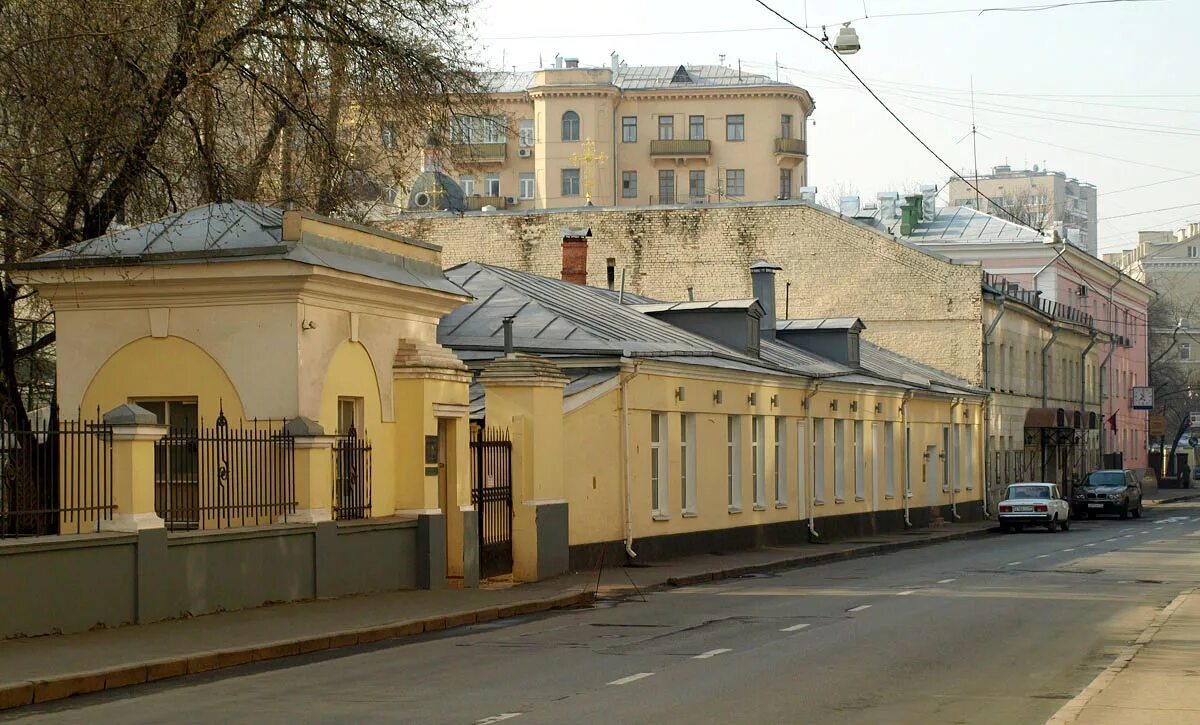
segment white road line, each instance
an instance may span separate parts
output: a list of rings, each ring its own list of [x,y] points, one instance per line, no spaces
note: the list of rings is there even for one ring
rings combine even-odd
[[[616,685],[623,685],[631,683],[654,675],[656,673],[650,672],[641,672],[643,673],[638,673],[606,683],[611,686]]]
[[[896,593],[896,596],[907,596],[912,594],[916,592],[918,590],[907,590]]]
[[[851,613],[858,612],[862,611],[871,607],[873,605],[867,604],[859,605],[855,607],[846,610],[846,612]]]
[[[1105,542],[1112,542],[1117,541],[1117,538],[1115,536],[1114,538],[1110,538],[1105,540]]]
[[[1040,559],[1043,558],[1047,558],[1050,556],[1047,554],[1041,554],[1043,555],[1038,555],[1034,558]]]
[[[1014,566],[1019,565],[1023,562],[1019,561],[1008,562],[1007,566]]]
[[[1122,537],[1123,538],[1132,538],[1133,536],[1133,534],[1127,534]]]
[[[1083,546],[1087,547],[1093,547],[1097,544],[1093,543],[1088,543]]]
[[[947,584],[956,581],[956,579],[954,578],[948,578],[940,580],[936,583],[943,584]]]
[[[1155,527],[1155,530],[1162,530],[1165,528],[1162,526],[1157,526],[1159,527]]]
[[[811,624],[805,623],[793,625],[785,628],[783,628],[778,631],[785,632],[792,632],[800,630],[806,628]]]
[[[487,717],[476,721],[474,725],[490,725],[520,716],[523,713],[502,713],[497,715]]]
[[[1071,552],[1075,550],[1075,548],[1073,547],[1071,548],[1066,548],[1061,551],[1065,553],[1067,552]]]
[[[1150,532],[1147,530],[1143,530],[1138,532],[1137,533],[1142,535],[1147,534]]]
[[[710,650],[692,657],[694,659],[706,659],[732,651],[730,648],[721,648]]]

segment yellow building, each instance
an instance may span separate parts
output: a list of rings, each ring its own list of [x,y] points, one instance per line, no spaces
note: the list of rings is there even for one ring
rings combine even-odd
[[[552,412],[517,412],[507,398],[494,400],[493,385],[511,369],[536,358],[561,370],[561,442],[542,449],[558,461],[555,445],[561,446],[560,469],[543,473],[568,507],[571,567],[593,567],[635,556],[641,561],[671,555],[901,529],[935,520],[979,519],[983,509],[983,390],[860,339],[862,323],[855,319],[776,320],[773,287],[776,268],[760,262],[751,269],[757,299],[667,303],[475,262],[448,269],[447,276],[477,298],[442,320],[438,339],[481,374],[472,389],[472,418],[491,428],[517,424],[525,438],[529,426],[556,426]],[[584,256],[576,249],[564,256],[564,279],[587,269]],[[567,245],[586,243],[580,229]]]
[[[636,205],[706,201],[751,201],[798,197],[807,180],[806,122],[815,107],[808,92],[794,85],[725,66],[628,66],[614,54],[610,68],[584,68],[574,59],[558,60],[555,67],[524,73],[493,74],[493,117],[460,117],[451,130],[445,170],[460,186],[469,208],[536,209],[584,206],[588,200],[599,206]],[[441,208],[437,198],[408,196],[410,208]]]

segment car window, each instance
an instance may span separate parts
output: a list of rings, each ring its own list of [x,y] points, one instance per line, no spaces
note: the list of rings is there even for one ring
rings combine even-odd
[[[1008,488],[1007,494],[1007,498],[1012,499],[1043,499],[1047,497],[1047,487],[1035,485],[1013,485]]]
[[[1096,471],[1089,474],[1084,485],[1093,486],[1121,486],[1126,479],[1120,471]]]

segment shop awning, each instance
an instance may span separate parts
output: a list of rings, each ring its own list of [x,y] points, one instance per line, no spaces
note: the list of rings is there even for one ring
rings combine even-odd
[[[1070,428],[1066,411],[1061,408],[1032,408],[1027,410],[1025,424],[1025,428]]]

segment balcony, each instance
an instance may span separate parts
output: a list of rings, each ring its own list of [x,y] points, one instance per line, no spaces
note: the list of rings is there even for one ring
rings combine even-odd
[[[775,153],[779,155],[794,156],[806,156],[806,140],[802,138],[775,138]]]
[[[650,146],[650,157],[663,157],[680,159],[708,157],[711,153],[711,142],[706,139],[693,140],[685,139],[677,139],[673,140],[652,140]]]
[[[503,163],[506,159],[507,144],[503,142],[496,143],[457,143],[453,145],[452,154],[453,160],[459,163]]]
[[[485,206],[492,206],[499,210],[507,209],[508,203],[508,197],[500,196],[489,196],[473,195],[465,198],[466,203],[468,210],[475,211],[479,211]]]

